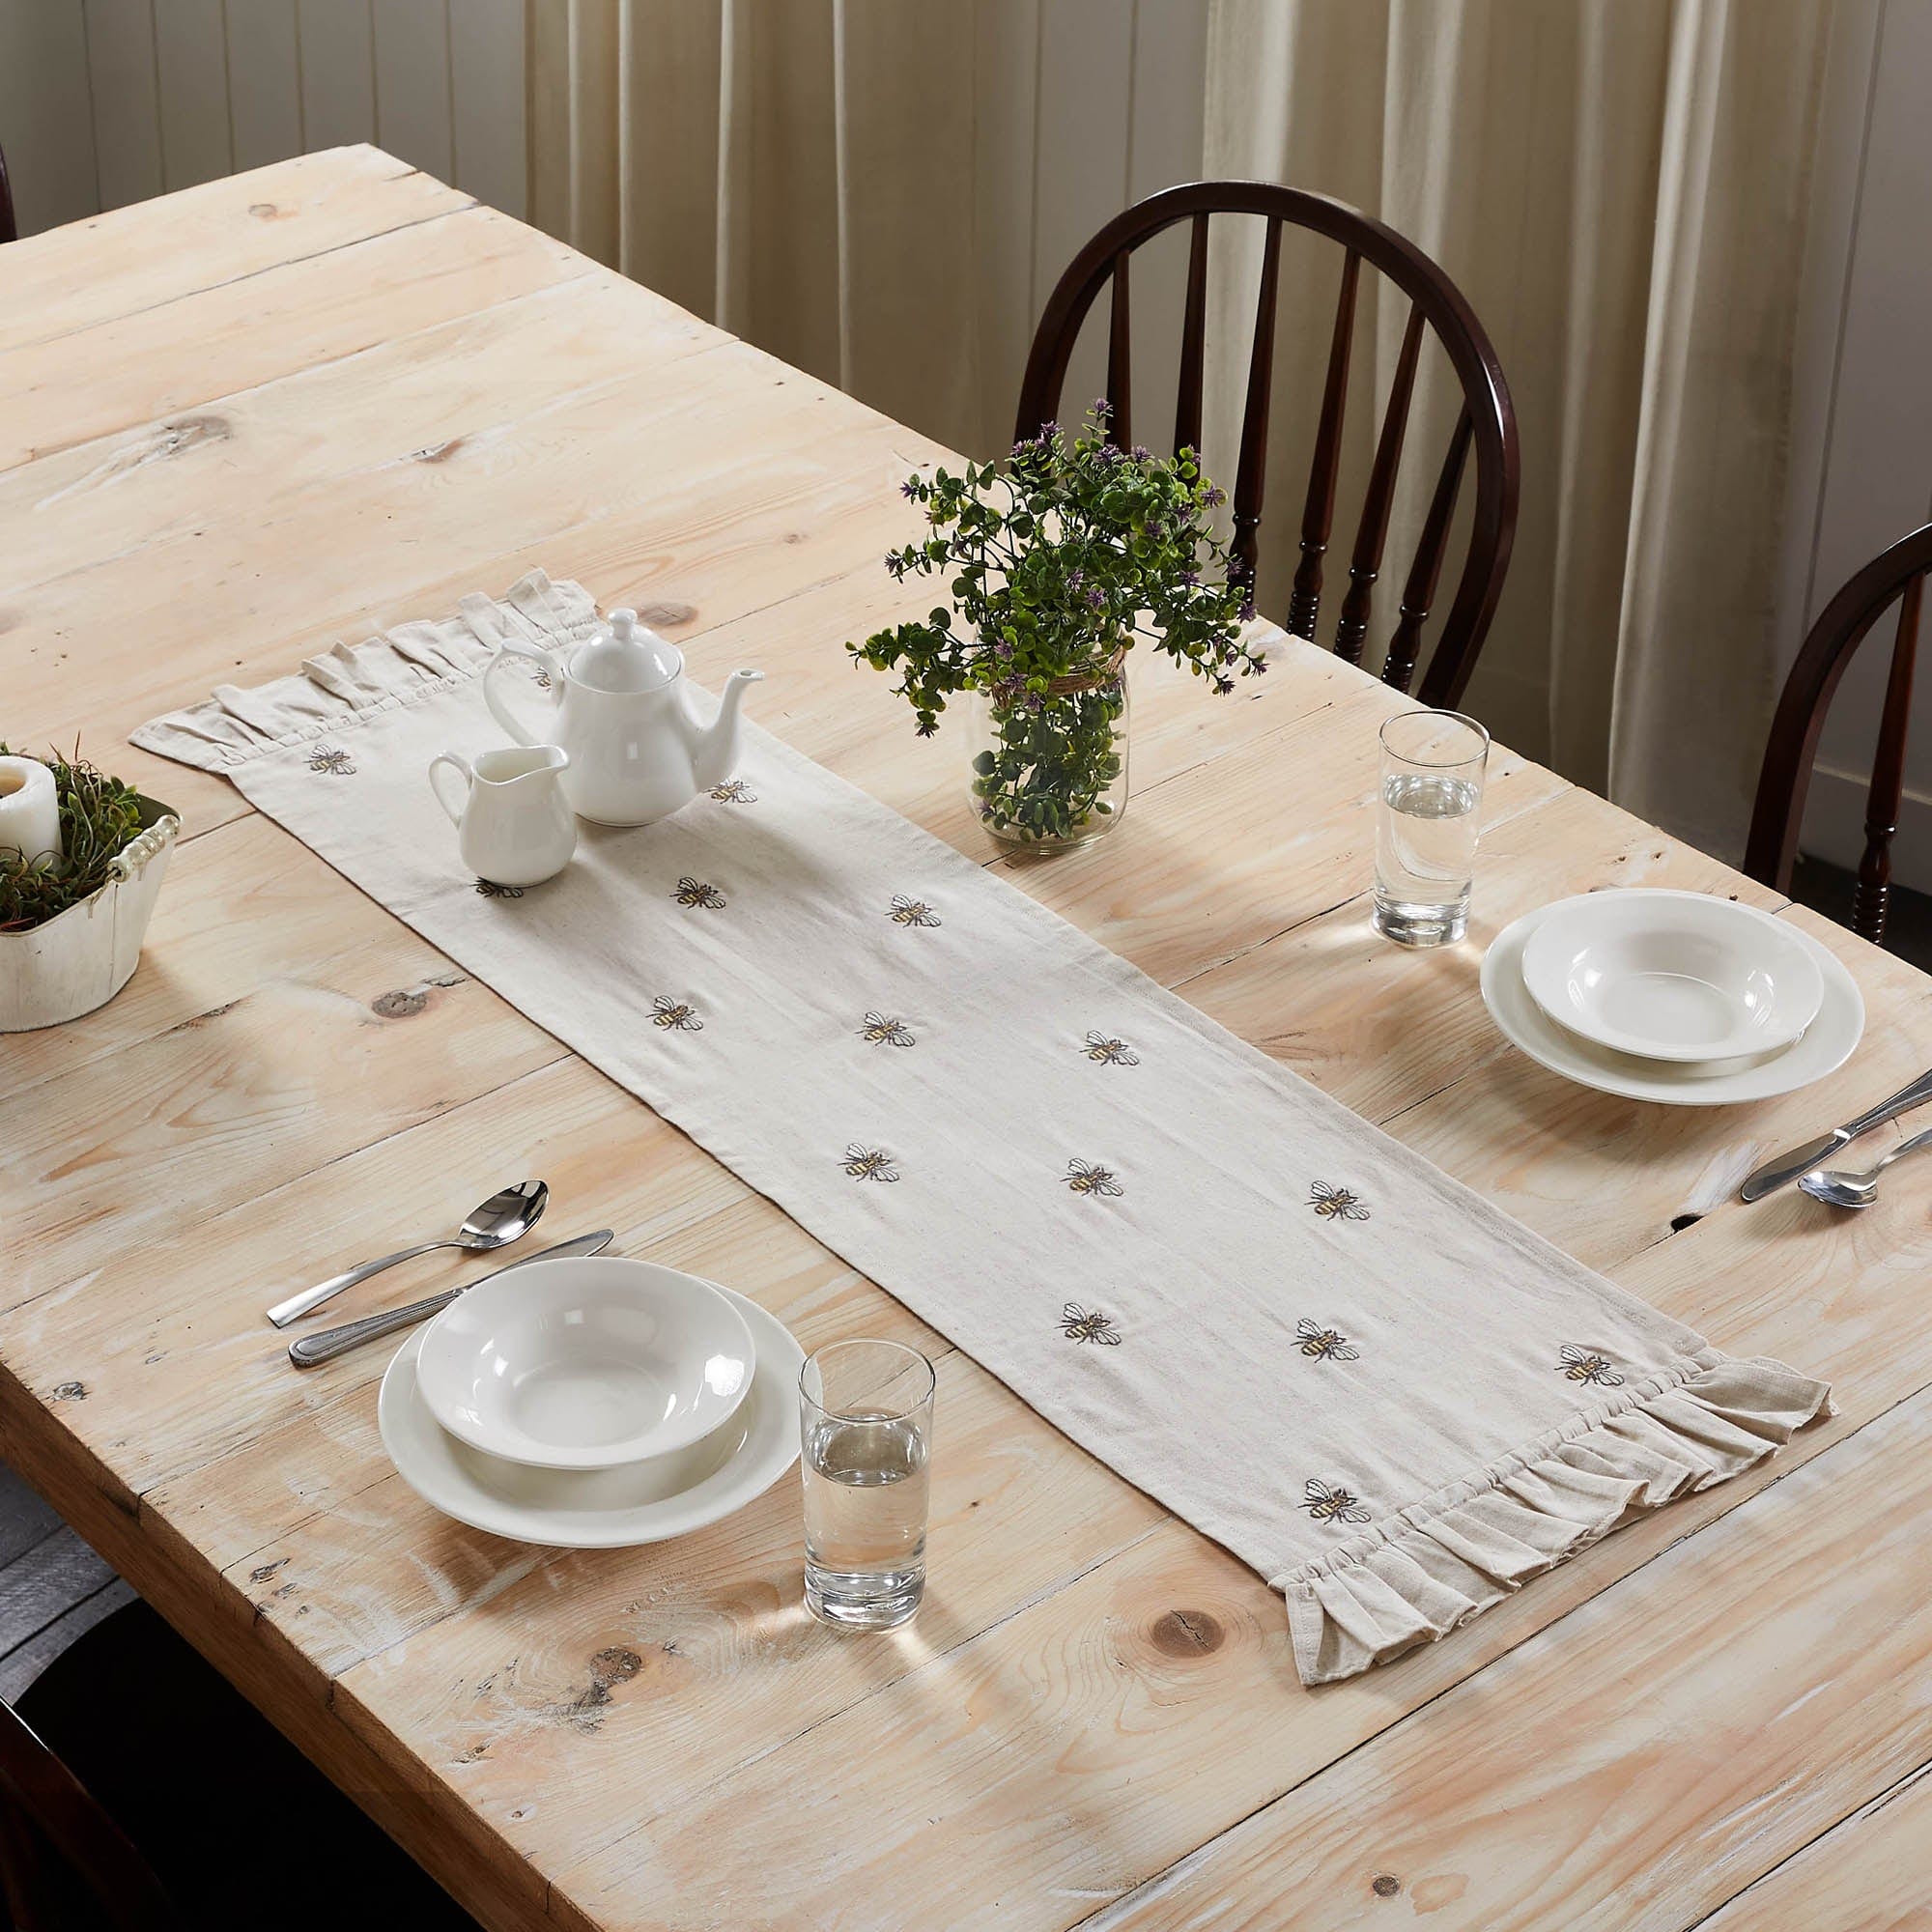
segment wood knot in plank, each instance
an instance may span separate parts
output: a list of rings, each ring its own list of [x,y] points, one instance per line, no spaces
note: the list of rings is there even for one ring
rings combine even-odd
[[[634,1679],[644,1666],[640,1654],[624,1647],[609,1647],[595,1652],[589,1660],[589,1684],[577,1695],[551,1705],[549,1716],[583,1733],[595,1732],[601,1724],[603,1712],[611,1702],[611,1687]]]
[[[1222,1645],[1226,1634],[1217,1619],[1203,1610],[1186,1608],[1168,1611],[1156,1621],[1150,1634],[1156,1649],[1171,1657],[1193,1658],[1212,1653]]]
[[[681,626],[692,622],[697,615],[697,608],[689,603],[675,600],[659,600],[642,604],[638,607],[639,619],[642,623],[653,628]]]
[[[273,202],[258,202],[249,205],[247,212],[252,217],[263,220],[272,220],[284,217],[285,213]],[[292,213],[293,210],[286,212]]]
[[[437,465],[445,462],[463,446],[467,439],[462,435],[412,451],[408,460],[430,465]]]
[[[284,1566],[289,1559],[281,1558],[258,1566],[250,1572],[250,1580],[258,1584],[266,1582],[274,1577],[278,1570]]]
[[[1400,1880],[1392,1874],[1383,1873],[1376,1876],[1372,1882],[1372,1889],[1378,1897],[1389,1898],[1398,1895],[1402,1889]]]
[[[89,1390],[86,1384],[79,1380],[69,1380],[56,1385],[51,1392],[50,1400],[54,1402],[78,1401],[87,1399]]]
[[[377,1016],[387,1019],[398,1019],[415,1016],[424,1010],[429,1002],[427,992],[420,989],[402,989],[384,993],[372,1003],[371,1009]]]

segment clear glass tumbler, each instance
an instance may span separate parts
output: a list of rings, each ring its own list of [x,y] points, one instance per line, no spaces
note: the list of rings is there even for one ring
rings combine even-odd
[[[1384,935],[1405,946],[1429,947],[1461,941],[1465,931],[1490,738],[1484,726],[1463,714],[1422,708],[1389,718],[1380,728],[1380,793],[1378,816],[1374,923]]]
[[[930,1362],[917,1350],[886,1340],[854,1340],[828,1345],[808,1357],[800,1376],[807,1605],[813,1614],[830,1623],[853,1629],[885,1630],[903,1624],[916,1613],[923,1594],[935,1377]]]

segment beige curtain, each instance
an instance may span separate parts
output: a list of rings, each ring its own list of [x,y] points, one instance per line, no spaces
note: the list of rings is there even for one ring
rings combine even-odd
[[[1494,338],[1518,402],[1525,475],[1514,562],[1469,700],[1503,739],[1715,851],[1735,856],[1774,695],[1772,617],[1792,417],[1791,359],[1832,0],[1212,0],[1208,28],[1206,173],[1279,179],[1341,195],[1411,235],[1457,278]],[[528,0],[532,219],[684,304],[952,445],[982,456],[1005,446],[1030,325],[1028,213],[1054,185],[1033,179],[1039,120],[1068,105],[1036,91],[1038,34],[1064,0]],[[1337,256],[1311,240],[1285,254],[1263,606],[1283,608],[1330,324]],[[1231,475],[1260,237],[1234,224],[1217,246],[1207,465]],[[1358,353],[1337,536],[1346,545],[1404,317],[1393,301],[1373,312],[1373,354]],[[1380,598],[1384,627],[1454,403],[1437,371],[1425,376]],[[1144,354],[1177,297],[1184,247],[1136,272],[1137,339]],[[1143,403],[1173,381],[1142,370]],[[1087,358],[1067,405],[1092,391]]]
[[[1830,12],[1829,0],[1215,0],[1210,28],[1207,172],[1270,178],[1330,192],[1378,214],[1426,247],[1458,281],[1493,337],[1514,393],[1522,437],[1523,491],[1512,571],[1467,702],[1506,740],[1713,851],[1736,857],[1776,688],[1772,624],[1792,427],[1792,359]],[[1276,394],[1319,393],[1336,270],[1332,262],[1288,293]],[[1262,581],[1283,583],[1292,565],[1309,433],[1306,408],[1278,415]],[[1411,492],[1383,574],[1397,577],[1451,418],[1439,379],[1417,419],[1427,458],[1406,465]],[[1360,475],[1404,317],[1391,301],[1376,317],[1378,350],[1353,407],[1351,463]],[[1254,245],[1240,243],[1216,264],[1220,314],[1238,318],[1254,273]],[[1225,432],[1238,407],[1238,362],[1221,356],[1217,419]]]
[[[952,0],[529,0],[530,219],[703,316],[956,447],[994,447],[1010,432],[1011,394],[992,395],[980,347],[986,318],[976,192],[976,93],[1004,51],[986,31],[1004,22]]]

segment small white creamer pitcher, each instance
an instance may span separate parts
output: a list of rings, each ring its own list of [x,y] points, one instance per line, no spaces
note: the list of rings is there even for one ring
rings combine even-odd
[[[559,781],[570,761],[564,751],[553,744],[489,750],[469,760],[447,751],[437,755],[428,766],[431,788],[457,828],[463,864],[481,880],[506,887],[529,887],[553,877],[570,862],[577,845],[576,820]],[[446,766],[464,782],[461,803],[454,802],[440,775]]]

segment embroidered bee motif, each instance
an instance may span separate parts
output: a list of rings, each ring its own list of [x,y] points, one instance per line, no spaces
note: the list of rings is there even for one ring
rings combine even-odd
[[[691,908],[724,909],[726,899],[709,883],[686,875],[679,878],[676,890],[671,895],[678,904]]]
[[[1079,1159],[1069,1159],[1067,1165],[1066,1183],[1072,1192],[1089,1197],[1119,1197],[1124,1192],[1113,1172],[1101,1166]]]
[[[1096,1031],[1088,1031],[1084,1046],[1080,1049],[1091,1062],[1118,1065],[1134,1065],[1139,1064],[1139,1057],[1122,1040],[1109,1037]]]
[[[725,803],[746,804],[756,802],[756,795],[744,780],[729,780],[713,786],[707,795],[713,800]]]
[[[540,666],[534,669],[533,680],[537,687],[547,691],[553,689],[553,679],[551,673]]]
[[[1358,1497],[1345,1487],[1331,1488],[1319,1478],[1309,1478],[1305,1484],[1303,1507],[1315,1521],[1340,1521],[1364,1524],[1372,1520],[1371,1511],[1360,1506]]]
[[[875,1011],[867,1011],[858,1036],[869,1042],[890,1044],[898,1047],[910,1047],[916,1043],[916,1037],[902,1021],[895,1017],[886,1017]]]
[[[313,773],[342,776],[355,775],[356,768],[346,751],[319,746],[310,756],[307,768]]]
[[[1566,1378],[1580,1384],[1613,1387],[1623,1385],[1625,1378],[1615,1372],[1609,1359],[1601,1354],[1567,1344],[1560,1350],[1561,1365],[1559,1371]]]
[[[1371,1218],[1369,1211],[1353,1192],[1322,1181],[1316,1181],[1311,1184],[1310,1204],[1321,1218],[1364,1222]]]
[[[892,899],[889,917],[896,923],[908,927],[938,927],[942,922],[934,910],[924,902],[909,899],[901,895],[895,895]]]
[[[1326,1359],[1344,1361],[1359,1359],[1359,1350],[1347,1345],[1347,1339],[1334,1329],[1321,1327],[1310,1319],[1302,1318],[1297,1322],[1296,1331],[1299,1338],[1299,1350],[1306,1356],[1316,1360]]]
[[[1073,1301],[1065,1305],[1060,1324],[1064,1335],[1077,1343],[1090,1343],[1105,1346],[1119,1346],[1122,1337],[1113,1320],[1097,1310],[1088,1311]]]
[[[661,1029],[683,1031],[702,1031],[703,1022],[693,1006],[687,1003],[674,1002],[667,996],[660,995],[655,998],[652,1023]]]
[[[901,1177],[891,1156],[882,1150],[867,1148],[856,1142],[848,1145],[840,1164],[844,1173],[854,1179],[895,1182]]]
[[[508,898],[519,899],[524,895],[525,888],[501,885],[479,877],[475,882],[474,892],[487,898]]]

